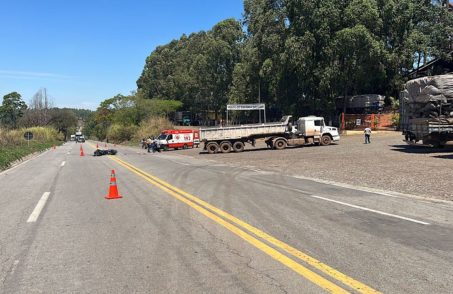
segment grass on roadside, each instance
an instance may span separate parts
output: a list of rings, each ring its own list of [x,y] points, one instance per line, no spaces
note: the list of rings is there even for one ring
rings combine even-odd
[[[50,148],[54,145],[60,145],[62,141],[57,131],[52,128],[34,127],[34,128],[11,130],[0,129],[0,170],[6,169],[14,162],[28,155],[36,152],[40,152],[46,149]],[[31,131],[34,136],[28,145],[23,136],[26,131]]]

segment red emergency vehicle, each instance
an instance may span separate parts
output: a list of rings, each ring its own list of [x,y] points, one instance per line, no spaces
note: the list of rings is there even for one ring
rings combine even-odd
[[[193,148],[194,146],[198,148],[200,141],[199,130],[164,130],[161,134],[157,139],[161,149],[167,150],[171,148],[176,149],[183,148],[181,149],[186,149],[190,147]]]

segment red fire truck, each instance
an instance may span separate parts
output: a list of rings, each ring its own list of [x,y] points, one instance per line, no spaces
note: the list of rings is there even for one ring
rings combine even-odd
[[[184,149],[196,147],[200,144],[200,138],[198,130],[164,130],[161,134],[157,139],[161,149],[166,150],[172,148],[176,150],[180,148]]]

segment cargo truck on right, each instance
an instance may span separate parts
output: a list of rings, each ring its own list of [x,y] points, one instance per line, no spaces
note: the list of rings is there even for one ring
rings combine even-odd
[[[405,90],[401,92],[400,99],[400,125],[403,132],[405,142],[412,145],[421,145],[433,147],[442,147],[448,142],[453,140],[453,74],[424,77],[408,81],[405,86]]]

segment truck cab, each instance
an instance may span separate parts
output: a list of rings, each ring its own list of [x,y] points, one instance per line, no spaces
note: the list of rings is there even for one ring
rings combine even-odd
[[[325,125],[324,118],[315,116],[308,116],[306,117],[300,117],[297,122],[297,134],[307,138],[312,138],[314,143],[321,143],[321,145],[329,145],[333,141],[340,141],[340,136],[337,128]]]

